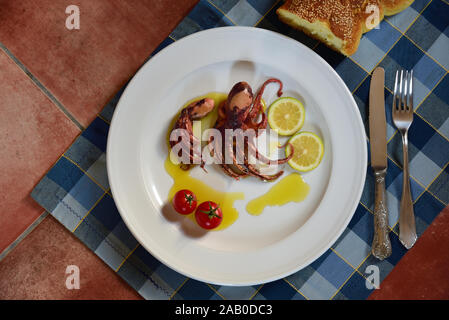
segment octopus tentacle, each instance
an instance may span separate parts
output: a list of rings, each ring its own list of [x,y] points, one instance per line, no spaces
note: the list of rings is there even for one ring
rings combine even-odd
[[[270,165],[276,165],[283,164],[287,162],[292,159],[294,152],[294,147],[290,144],[286,143],[290,146],[291,150],[290,154],[286,157],[281,159],[273,160],[267,157],[260,153],[255,145],[255,144],[254,140],[250,141],[247,141],[246,143],[248,147],[248,151],[258,160],[265,164]]]
[[[256,129],[257,130],[256,133],[258,136],[259,130],[264,129],[266,129],[268,121],[268,119],[265,113],[263,111],[262,116],[262,118],[260,122],[257,124]]]
[[[271,79],[266,80],[261,87],[254,100],[253,107],[250,112],[248,118],[254,123],[252,124],[256,124],[254,121],[257,117],[260,112],[262,107],[261,102],[262,96],[266,86],[270,83],[274,82],[279,84],[279,88],[277,94],[280,97],[282,94],[283,84],[279,79],[273,78],[269,78]]]
[[[242,177],[246,176],[248,174],[239,174],[233,171],[227,164],[224,163],[220,164],[220,165],[226,174],[235,179],[238,180]]]
[[[181,168],[185,169],[189,169],[199,158],[200,162],[201,168],[207,172],[204,166],[205,164],[201,156],[201,152],[199,152],[195,146],[202,145],[199,139],[193,135],[193,128],[192,121],[195,120],[201,119],[212,111],[214,107],[214,100],[209,98],[205,98],[194,102],[190,104],[185,108],[181,111],[180,115],[175,124],[173,130],[178,129],[183,129],[182,132],[183,138],[180,143],[183,143],[183,147],[189,149],[189,158],[192,163],[182,163]],[[172,149],[178,142],[174,141],[169,142]],[[185,141],[189,141],[187,145]]]
[[[240,172],[247,174],[249,172],[247,168],[240,163],[239,162],[236,158],[235,153],[233,156],[233,162],[234,164]],[[239,144],[237,142],[236,147],[236,153],[240,154],[239,155],[239,158],[244,160],[245,155],[245,151],[241,148]]]
[[[217,140],[216,142],[213,136],[210,136],[208,144],[210,153],[212,154],[215,159],[216,163],[220,163],[219,164],[223,163],[223,155],[220,149],[220,148],[217,147]]]
[[[249,163],[247,158],[245,155],[245,165],[248,169],[250,175],[256,176],[262,179],[262,180],[269,181],[275,180],[280,177],[283,173],[285,171],[280,171],[275,174],[271,175],[267,175],[260,172],[256,167]]]
[[[278,96],[282,95],[283,84],[279,79],[271,78],[263,83],[256,96],[254,97],[251,88],[247,82],[239,82],[235,84],[229,93],[227,100],[218,107],[218,118],[214,126],[217,129],[223,134],[226,129],[257,130],[255,137],[259,135],[261,130],[266,128],[268,123],[267,115],[262,110],[261,99],[266,86],[270,83],[279,83],[279,88],[277,92]],[[258,151],[253,138],[246,137],[241,146],[239,143],[234,143],[234,139],[229,142],[224,134],[222,138],[223,144],[218,151],[217,148],[214,156],[221,156],[221,160],[220,164],[225,173],[237,180],[241,177],[251,175],[267,181],[275,180],[283,174],[283,170],[273,174],[264,174],[255,166],[249,163],[250,154],[254,155],[256,159],[270,165],[283,164],[292,158],[293,152],[287,158],[276,160],[272,160],[263,155]],[[224,152],[227,156],[231,156],[232,162],[228,165],[223,156]],[[261,120],[257,123],[256,121],[260,114],[262,114]]]
[[[240,175],[246,175],[248,170],[242,166],[241,165],[236,158],[236,153],[234,152],[233,141],[232,139],[229,143],[226,144],[225,148],[228,153],[232,158],[233,163],[237,168],[237,169],[242,172],[235,172]],[[237,145],[235,149],[239,149]]]

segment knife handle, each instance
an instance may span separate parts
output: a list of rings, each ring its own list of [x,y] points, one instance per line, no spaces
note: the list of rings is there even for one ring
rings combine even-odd
[[[392,252],[391,244],[389,236],[388,223],[388,211],[386,205],[386,198],[385,183],[386,169],[382,170],[374,171],[375,179],[375,193],[374,216],[374,236],[372,246],[372,255],[381,260],[382,260],[390,256]]]

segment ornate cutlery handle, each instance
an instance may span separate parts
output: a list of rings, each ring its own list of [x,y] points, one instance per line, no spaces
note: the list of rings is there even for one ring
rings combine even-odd
[[[402,244],[408,249],[409,249],[413,246],[417,239],[414,212],[412,199],[411,194],[410,185],[410,181],[408,163],[408,146],[407,131],[402,135],[403,143],[403,186],[401,202],[400,206],[399,227],[399,238]]]
[[[389,238],[388,225],[388,213],[386,205],[385,183],[386,169],[378,171],[375,171],[375,195],[374,218],[374,236],[372,246],[372,254],[378,259],[382,260],[390,256],[392,251],[391,247],[391,243]]]

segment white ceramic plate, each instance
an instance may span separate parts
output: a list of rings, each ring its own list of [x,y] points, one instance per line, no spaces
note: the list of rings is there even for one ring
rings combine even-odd
[[[195,33],[170,45],[147,62],[129,83],[116,108],[109,133],[107,153],[108,176],[115,202],[128,228],[145,249],[171,268],[189,277],[206,282],[225,285],[249,285],[276,280],[299,270],[314,261],[334,243],[350,221],[360,198],[365,179],[367,157],[364,127],[357,106],[345,84],[333,69],[313,51],[294,40],[276,33],[256,28],[236,27],[225,27]],[[272,185],[253,178],[234,181],[218,170],[210,170],[208,175],[198,168],[193,169],[191,175],[220,190],[244,192],[246,199],[234,202],[240,217],[226,230],[196,234],[196,224],[187,218],[168,215],[167,195],[173,181],[164,169],[164,162],[168,153],[165,140],[171,119],[188,100],[212,91],[227,92],[238,81],[247,81],[255,92],[264,81],[271,77],[280,78],[284,84],[284,96],[293,96],[303,101],[306,109],[306,124],[303,129],[315,132],[323,138],[325,145],[325,154],[320,167],[302,176],[311,188],[309,196],[302,203],[290,203],[281,207],[269,207],[259,216],[251,216],[244,210],[248,201],[266,192]],[[263,97],[269,103],[275,99],[276,85],[269,85]]]

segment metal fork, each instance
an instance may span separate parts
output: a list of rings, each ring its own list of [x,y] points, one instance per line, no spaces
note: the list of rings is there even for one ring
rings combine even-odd
[[[399,238],[402,244],[408,249],[413,246],[417,239],[414,213],[410,187],[409,167],[408,160],[408,131],[413,121],[413,70],[404,72],[404,70],[396,71],[395,83],[393,97],[392,117],[395,125],[402,136],[403,148],[403,183],[402,196],[400,205],[399,226]]]

